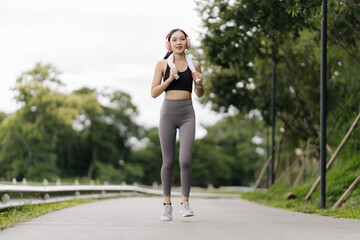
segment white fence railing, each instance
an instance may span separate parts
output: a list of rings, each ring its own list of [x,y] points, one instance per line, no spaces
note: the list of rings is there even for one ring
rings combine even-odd
[[[139,194],[156,195],[162,196],[162,191],[148,188],[128,185],[73,185],[51,186],[38,186],[16,185],[10,185],[4,184],[0,186],[0,209],[25,205],[26,204],[43,204],[66,201],[74,199],[95,198],[105,198]],[[218,198],[238,198],[240,195],[226,194],[200,193],[195,192],[190,195],[193,197]],[[181,193],[173,191],[172,196],[181,196]]]

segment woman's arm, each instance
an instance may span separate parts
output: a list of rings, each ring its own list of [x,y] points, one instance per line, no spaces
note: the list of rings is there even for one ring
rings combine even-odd
[[[163,69],[166,68],[167,62],[168,61],[162,60],[158,62],[156,66],[151,88],[151,96],[154,98],[158,97],[170,84],[174,79],[174,74],[178,72],[176,68],[176,67],[171,69],[170,72],[169,78],[165,81],[162,84],[161,81],[163,77]]]
[[[197,61],[193,61],[193,62],[196,72],[193,73],[193,76],[195,85],[195,89],[194,91],[197,97],[202,97],[204,93],[204,88],[202,83],[202,79],[201,68],[200,63]],[[196,78],[200,78],[200,80],[197,84],[195,81]]]

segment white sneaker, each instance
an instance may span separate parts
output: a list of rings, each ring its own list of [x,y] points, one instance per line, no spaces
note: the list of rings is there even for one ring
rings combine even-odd
[[[194,212],[193,211],[190,207],[189,202],[184,202],[181,204],[181,208],[180,213],[181,213],[183,217],[189,217],[194,216]]]
[[[173,209],[171,205],[164,205],[164,206],[161,216],[161,220],[164,221],[172,221],[172,211]]]

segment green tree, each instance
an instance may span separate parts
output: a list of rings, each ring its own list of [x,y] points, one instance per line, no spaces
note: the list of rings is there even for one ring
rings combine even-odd
[[[88,159],[91,155],[91,149],[86,141],[86,136],[81,132],[92,123],[86,119],[85,112],[93,114],[99,114],[103,111],[97,96],[94,92],[88,92],[80,94],[76,92],[69,95],[78,102],[79,110],[75,120],[72,125],[68,125],[59,139],[56,149],[56,154],[59,158],[58,165],[61,177],[86,176],[89,166],[89,161]]]
[[[219,111],[227,111],[232,105],[245,114],[256,108],[254,99],[259,93],[253,88],[253,81],[255,74],[253,66],[258,59],[270,59],[275,62],[281,61],[282,55],[279,47],[287,40],[297,37],[302,27],[303,20],[302,16],[294,17],[287,13],[287,10],[282,2],[277,0],[266,1],[262,0],[229,1],[225,0],[216,0],[214,1],[197,1],[199,11],[202,17],[203,26],[205,30],[201,40],[201,50],[203,50],[208,71],[206,85],[207,90],[203,102],[210,101],[214,110]],[[271,62],[267,67],[271,70]],[[270,80],[267,87],[270,88]]]
[[[59,137],[63,134],[65,128],[72,125],[79,111],[77,99],[65,95],[52,90],[49,86],[58,86],[62,84],[58,77],[59,72],[52,65],[44,65],[37,63],[35,68],[22,74],[17,80],[15,90],[17,94],[15,98],[22,107],[15,113],[8,116],[0,125],[1,145],[0,161],[3,167],[1,174],[5,174],[9,178],[15,177],[19,178],[26,177],[35,180],[40,180],[45,177],[54,180],[59,174],[59,170],[57,166],[57,156],[55,152]]]
[[[328,49],[328,61],[332,66],[330,71],[328,71],[328,106],[329,110],[328,115],[328,138],[331,145],[338,145],[340,140],[345,134],[352,122],[360,111],[360,98],[358,93],[360,89],[358,77],[359,73],[360,54],[359,50],[360,22],[360,2],[349,0],[344,1],[334,0],[329,0],[328,3]],[[293,16],[300,16],[304,17],[306,24],[306,28],[318,35],[320,34],[321,4],[322,0],[311,1],[297,0],[295,1],[286,1],[287,7]]]
[[[99,176],[105,165],[107,168],[111,167],[119,170],[119,159],[128,159],[130,155],[131,149],[129,142],[131,138],[138,138],[140,135],[140,128],[135,122],[135,118],[138,114],[136,106],[132,104],[130,95],[124,92],[116,90],[109,92],[106,91],[98,93],[93,89],[83,88],[73,92],[78,95],[93,95],[94,97],[101,96],[102,99],[106,99],[107,104],[100,104],[97,99],[97,108],[94,108],[93,104],[86,105],[77,120],[77,124],[80,137],[79,138],[81,144],[77,154],[81,163],[86,163],[86,174],[89,179],[96,177],[96,166],[99,166]],[[120,180],[119,174],[115,174],[112,180]],[[102,165],[96,163],[100,161]]]
[[[240,114],[234,116],[230,116],[222,120],[218,121],[215,125],[206,127],[207,134],[204,138],[197,140],[194,147],[193,164],[194,168],[193,172],[194,180],[194,184],[203,186],[207,184],[211,183],[215,186],[228,185],[238,186],[240,185],[245,186],[250,184],[255,181],[255,176],[259,171],[261,165],[265,160],[265,143],[266,141],[262,121],[255,116],[251,117],[245,117]]]
[[[206,70],[206,95],[202,102],[211,102],[214,110],[221,111],[226,111],[233,106],[245,115],[254,110],[259,110],[266,123],[270,123],[270,99],[271,59],[277,61],[277,97],[276,116],[282,120],[280,126],[285,128],[289,134],[306,142],[308,138],[312,138],[315,143],[319,135],[318,118],[319,107],[320,49],[318,29],[314,30],[315,20],[320,26],[319,1],[297,1],[293,6],[290,1],[236,1],[232,4],[221,0],[200,3],[199,7],[203,17],[203,25],[208,32],[202,36],[202,48]],[[329,46],[328,69],[330,79],[328,104],[329,108],[329,115],[341,111],[338,107],[346,95],[350,113],[345,119],[352,119],[358,108],[358,95],[350,89],[359,90],[358,82],[343,79],[344,75],[354,78],[345,73],[347,67],[357,71],[347,59],[345,53],[353,59],[348,51],[339,50],[338,44]],[[334,23],[341,22],[346,26],[346,32],[349,36],[347,47],[352,42],[356,43],[357,29],[352,34],[349,26],[356,26],[357,7],[351,1],[331,1],[332,6],[338,4],[332,10],[331,18]],[[337,20],[334,13],[340,11],[343,17]],[[337,123],[332,121],[329,126],[334,127]],[[346,22],[342,22],[349,17],[353,19]],[[291,8],[303,9],[303,13],[299,11]],[[341,38],[345,41],[344,33]],[[352,8],[355,12],[350,14]],[[301,146],[301,143],[293,143]],[[331,29],[336,30],[332,25]]]
[[[360,2],[357,0],[328,0],[328,35],[330,41],[341,49],[354,61],[360,65],[359,35],[360,37]],[[306,21],[307,28],[320,32],[321,6],[323,1],[319,0],[310,1],[302,0],[296,0],[294,1],[286,0],[286,6],[289,12],[294,16],[302,16]]]
[[[162,164],[162,156],[159,137],[158,128],[156,127],[145,130],[145,135],[146,137],[142,140],[146,143],[144,147],[135,151],[132,151],[130,161],[125,163],[125,165],[136,166],[140,173],[130,176],[128,176],[125,178],[130,179],[134,182],[140,182],[144,184],[150,185],[154,182],[160,183],[161,181],[160,173]],[[128,175],[131,173],[124,173]]]
[[[1,123],[7,116],[8,115],[4,112],[0,112],[0,125]]]
[[[277,82],[276,109],[277,125],[275,129],[276,141],[281,142],[279,160],[295,158],[293,148],[309,149],[312,153],[309,158],[319,159],[319,151],[320,47],[321,0],[311,1],[267,1],[263,0],[251,1],[214,1],[199,1],[199,7],[205,31],[201,40],[202,44],[197,54],[205,67],[204,73],[206,80],[205,84],[207,90],[202,102],[206,103],[210,102],[214,110],[224,112],[234,108],[245,115],[258,110],[265,122],[270,124],[271,96],[270,80],[272,76],[271,65],[276,61]],[[328,32],[329,36],[328,53],[327,140],[330,146],[336,148],[360,110],[359,60],[359,35],[360,4],[356,1],[347,1],[329,0],[328,17]],[[356,130],[348,144],[354,147],[353,156],[358,150],[358,134]],[[283,169],[285,164],[278,163],[278,169]],[[278,130],[284,130],[280,136]]]
[[[40,180],[44,177],[54,181],[57,177],[66,177],[85,176],[111,181],[121,181],[119,159],[123,158],[128,159],[131,151],[131,139],[141,135],[141,128],[135,122],[137,111],[136,107],[132,104],[130,95],[124,92],[116,90],[99,92],[88,88],[83,88],[67,95],[58,91],[63,83],[58,79],[59,72],[51,65],[43,65],[39,62],[32,70],[24,72],[17,80],[15,90],[16,94],[15,98],[21,106],[16,112],[7,116],[0,124],[0,133],[2,137],[0,141],[0,162],[3,167],[0,170],[0,176],[21,178],[25,177],[31,180]],[[129,168],[128,171],[136,172],[136,168]],[[100,103],[99,98],[105,103]]]

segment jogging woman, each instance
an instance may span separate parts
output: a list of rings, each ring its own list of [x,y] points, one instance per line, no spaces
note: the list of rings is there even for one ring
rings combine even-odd
[[[165,92],[165,98],[161,110],[160,115],[159,134],[163,161],[161,171],[161,179],[163,188],[164,202],[163,210],[161,216],[161,220],[168,221],[172,220],[171,192],[172,180],[172,175],[175,158],[176,131],[179,130],[180,150],[179,156],[182,199],[180,213],[185,217],[194,216],[194,213],[190,207],[189,202],[189,197],[192,174],[191,161],[191,156],[195,135],[195,115],[192,103],[192,90],[198,98],[204,95],[204,89],[202,83],[202,76],[199,61],[193,61],[186,55],[185,50],[190,48],[190,40],[187,34],[181,29],[173,29],[166,37],[166,46],[168,51],[164,59],[157,63],[151,88],[151,96],[155,98]]]

